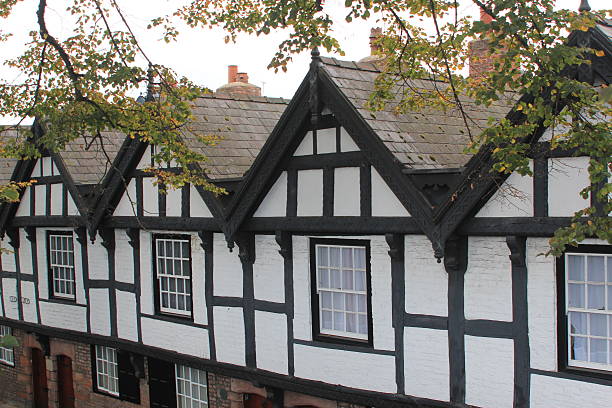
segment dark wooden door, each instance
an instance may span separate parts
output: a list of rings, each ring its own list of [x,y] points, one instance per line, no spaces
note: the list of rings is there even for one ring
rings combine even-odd
[[[47,385],[46,364],[44,354],[40,349],[32,348],[31,351],[32,373],[34,404],[34,408],[48,408],[48,390]]]
[[[175,377],[175,368],[174,364],[152,358],[148,359],[149,382],[150,408],[176,408],[177,404]]]
[[[274,404],[270,400],[255,394],[246,394],[244,402],[244,408],[272,408]]]
[[[73,381],[72,360],[66,356],[61,355],[57,357],[57,365],[58,369],[57,373],[58,379],[58,396],[59,408],[75,408],[75,401]]]

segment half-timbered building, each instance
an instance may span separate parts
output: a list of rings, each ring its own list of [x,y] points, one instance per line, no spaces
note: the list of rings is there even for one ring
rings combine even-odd
[[[0,349],[0,401],[18,406],[53,407],[466,407],[567,407],[612,405],[612,246],[590,238],[560,258],[542,256],[554,231],[570,222],[574,212],[590,204],[577,194],[588,182],[588,158],[544,148],[552,130],[541,127],[531,136],[533,176],[493,174],[491,153],[487,148],[472,156],[463,153],[468,140],[459,112],[418,112],[396,115],[391,110],[372,113],[364,107],[379,71],[373,62],[350,62],[321,57],[314,52],[310,70],[291,101],[257,96],[246,80],[234,80],[241,94],[224,91],[196,100],[193,127],[222,136],[215,148],[187,139],[189,146],[207,155],[206,175],[228,192],[219,196],[190,185],[162,194],[150,171],[153,146],[112,132],[88,143],[72,142],[59,153],[42,152],[41,159],[0,162],[0,177],[14,181],[34,180],[17,203],[3,204],[0,221],[4,249],[1,258],[0,335],[12,334],[20,341],[17,347]],[[571,35],[570,40],[605,52],[575,73],[596,87],[612,80],[612,28],[604,21],[592,30]],[[513,107],[521,95],[487,108],[463,102],[477,132],[491,117],[524,120]],[[45,131],[37,122],[34,135]]]

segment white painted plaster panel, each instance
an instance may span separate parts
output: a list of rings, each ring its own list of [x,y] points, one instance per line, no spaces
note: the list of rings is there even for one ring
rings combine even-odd
[[[120,282],[134,283],[134,272],[133,249],[129,243],[129,239],[125,230],[121,229],[115,229],[115,279]]]
[[[213,257],[214,263],[213,273],[214,285],[214,295],[219,296],[227,296],[242,297],[243,293],[243,274],[242,265],[238,255],[238,248],[234,248],[231,253],[228,247],[223,234],[214,234],[214,243],[213,247],[214,253]]]
[[[42,175],[45,176],[52,176],[52,162],[51,157],[43,157],[41,158],[42,164]]]
[[[405,208],[380,175],[376,169],[372,166],[371,170],[372,196],[372,216],[411,216]]]
[[[138,341],[137,320],[137,309],[136,297],[134,293],[133,293],[116,290],[117,310],[117,332],[119,338],[127,339],[133,341]]]
[[[137,213],[137,207],[136,184],[134,179],[130,180],[126,189],[123,194],[121,199],[114,212],[114,215],[119,216],[135,216]]]
[[[209,350],[209,338],[207,329],[190,326],[154,319],[143,317],[141,320],[143,343],[155,347],[167,350],[170,350],[200,358],[204,358],[208,359],[210,355]]]
[[[448,334],[447,330],[440,330],[406,327],[404,331],[404,363],[405,393],[411,395],[443,401],[449,401],[450,396],[449,383],[449,365]]]
[[[87,305],[85,286],[84,288],[83,260],[82,252],[83,248],[82,245],[77,239],[75,234],[73,234],[73,242],[75,265],[75,291],[76,301],[78,304]],[[40,258],[38,261],[40,265]]]
[[[17,298],[17,286],[16,279],[12,278],[2,278],[2,295],[4,306],[5,316],[9,318],[15,319],[19,318]]]
[[[20,266],[20,273],[25,274],[32,275],[34,271],[33,272],[32,259],[32,243],[28,240],[24,229],[20,227],[19,232],[20,238],[20,247],[18,251],[19,260]]]
[[[30,216],[30,193],[31,187],[26,187],[22,196],[16,212],[16,216]]]
[[[612,388],[608,385],[603,385],[567,379],[548,377],[549,376],[531,375],[530,408],[565,408],[588,407],[599,407],[603,408],[612,406]]]
[[[56,175],[60,175],[60,173],[58,167],[56,165],[55,161],[52,161],[53,174]]]
[[[243,314],[242,308],[230,307],[214,307],[213,311],[214,315],[215,331],[215,341],[217,361],[245,366],[245,336]]]
[[[78,208],[75,202],[70,193],[68,193],[68,197],[67,212],[68,215],[80,215]]]
[[[530,176],[522,176],[516,172],[510,175],[477,214],[476,217],[529,217],[533,216],[533,204],[534,200],[533,183],[533,178]],[[529,165],[533,172],[533,162],[531,159]]]
[[[322,216],[323,210],[323,171],[320,169],[316,169],[312,170],[306,170],[298,171],[297,206],[297,216]]]
[[[448,276],[442,263],[437,263],[431,243],[425,235],[405,235],[405,306],[408,313],[442,316],[448,316]]]
[[[256,255],[256,260],[253,266],[254,278],[254,293],[256,299],[265,300],[275,302],[284,302],[284,261],[282,257],[279,253],[279,248],[274,236],[264,235],[255,235]]]
[[[340,140],[341,148],[341,152],[345,152],[358,151],[360,150],[346,130],[342,127],[341,128]]]
[[[360,169],[357,167],[348,167],[344,168],[336,168],[334,171],[334,216],[359,216],[361,212],[360,207]]]
[[[39,228],[36,231],[37,250],[38,270],[38,291],[40,299],[48,299],[48,277],[47,254],[46,231]],[[75,252],[75,263],[81,265],[80,258],[77,258]]]
[[[47,199],[46,194],[46,185],[34,185],[35,193],[35,210],[34,214],[38,216],[41,215],[46,215],[46,203]]]
[[[109,280],[108,259],[107,249],[102,246],[102,237],[98,234],[93,244],[90,239],[88,242],[89,274],[90,279]]]
[[[62,184],[53,184],[50,186],[51,190],[51,215],[62,215],[63,197],[63,191]]]
[[[528,314],[530,353],[531,367],[544,370],[557,370],[557,329],[556,325],[557,315],[556,276],[555,257],[537,256],[549,250],[548,238],[528,238],[527,242],[528,296]]]
[[[286,215],[287,193],[287,172],[283,171],[267,193],[265,197],[252,217],[283,217]]]
[[[40,158],[39,160],[37,160],[34,166],[31,176],[34,177],[38,177],[42,176],[42,166]]]
[[[564,158],[548,159],[549,174],[548,185],[549,216],[571,216],[577,211],[589,206],[589,201],[582,198],[578,193],[590,184],[587,167],[588,169],[589,157],[568,157]]]
[[[91,332],[97,334],[109,336],[111,331],[110,308],[109,289],[104,288],[89,289],[90,313],[90,318]]]
[[[138,169],[143,169],[150,168],[151,166],[151,156],[152,156],[151,152],[153,147],[152,146],[148,146],[144,151],[142,156],[137,166]]]
[[[23,307],[23,320],[27,322],[38,323],[37,312],[37,305],[35,289],[35,285],[33,282],[23,281],[21,283],[22,309]]]
[[[87,331],[86,315],[87,311],[85,307],[66,304],[43,302],[39,303],[41,318],[41,324],[48,326],[69,330],[83,332]]]
[[[466,386],[466,404],[486,408],[511,408],[513,404],[514,376],[514,357],[513,340],[505,339],[465,336],[465,364]]]
[[[369,237],[357,237],[370,241],[371,265],[372,305],[373,337],[375,349],[388,350],[395,350],[395,345],[394,330],[392,324],[392,300],[391,267],[390,258],[388,254],[389,248],[383,236],[373,236]]]
[[[192,273],[192,294],[193,318],[195,323],[206,325],[208,324],[206,300],[204,295],[205,291],[205,253],[200,244],[201,243],[200,239],[195,235],[191,235]]]
[[[168,188],[166,194],[166,216],[171,217],[181,217],[182,194],[181,189]]]
[[[190,187],[190,217],[204,217],[211,218],[212,214],[197,189],[192,185]]]
[[[154,184],[154,177],[144,177],[143,180],[143,212],[144,216],[159,216],[159,207],[158,186]]]
[[[299,345],[295,345],[295,376],[308,379],[355,388],[390,393],[395,393],[397,389],[395,379],[395,358],[391,356],[371,354],[364,354],[356,352]]]
[[[504,237],[469,237],[468,266],[465,276],[465,314],[467,319],[485,319],[507,321],[512,321],[512,292],[511,263],[509,257],[509,250]]]
[[[287,321],[286,315],[259,311],[255,311],[255,330],[256,352],[257,368],[283,374],[288,374],[288,358],[286,329]]]
[[[1,242],[1,247],[6,251],[2,251],[1,255],[2,266],[2,270],[8,272],[16,272],[15,248],[9,244],[9,240],[6,235],[5,238]]]
[[[317,154],[333,153],[336,152],[336,128],[321,129],[317,130]]]
[[[150,232],[140,231],[140,263],[141,271],[140,275],[141,283],[141,300],[140,298],[141,313],[148,314],[155,314],[153,299],[154,299],[153,284],[152,257],[152,236]]]
[[[312,131],[308,131],[297,148],[294,153],[294,156],[298,156],[311,155],[313,154],[313,138]]]
[[[293,236],[293,255],[294,295],[294,339],[312,340],[311,296],[310,287],[309,250],[308,238],[303,236]]]

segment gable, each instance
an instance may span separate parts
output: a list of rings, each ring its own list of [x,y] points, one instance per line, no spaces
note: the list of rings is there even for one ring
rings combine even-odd
[[[508,177],[486,203],[478,212],[475,217],[530,217],[534,215],[534,186],[533,177],[527,176],[522,176],[515,172]],[[530,161],[530,167],[533,172],[533,161]]]
[[[80,215],[77,205],[54,159],[48,155],[37,159],[30,174],[25,176],[23,180],[32,180],[33,184],[25,188],[22,194],[20,202],[15,205],[17,205],[16,216],[76,216]]]
[[[282,170],[261,201],[254,213],[253,217],[280,217],[291,216],[304,217],[347,216],[406,217],[410,215],[378,171],[371,165],[347,130],[337,122],[333,114],[322,115],[321,124],[314,129],[306,130],[289,159],[282,165]],[[324,108],[324,112],[332,112]]]

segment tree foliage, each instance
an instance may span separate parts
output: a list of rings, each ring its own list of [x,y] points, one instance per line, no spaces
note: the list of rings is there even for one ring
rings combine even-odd
[[[565,246],[593,235],[612,243],[611,221],[606,215],[611,211],[610,160],[612,152],[610,90],[605,84],[596,89],[575,75],[576,69],[602,53],[598,50],[568,45],[567,38],[570,32],[586,32],[611,12],[555,10],[555,0],[469,0],[493,18],[489,24],[462,17],[458,0],[345,0],[345,20],[374,19],[386,28],[378,42],[385,59],[368,107],[375,111],[391,104],[397,113],[421,109],[460,110],[470,139],[469,153],[489,146],[496,161],[494,172],[532,174],[528,157],[536,130],[545,127],[554,129],[549,149],[566,149],[590,158],[588,169],[591,185],[580,192],[583,197],[594,195],[599,206],[589,206],[577,213],[571,226],[559,230],[552,242],[552,253],[559,254]],[[141,104],[133,99],[133,93],[147,84],[147,69],[138,65],[144,55],[123,14],[117,0],[72,0],[68,9],[76,23],[73,35],[63,39],[55,38],[45,20],[46,0],[38,0],[38,31],[31,33],[31,40],[22,55],[7,63],[25,74],[26,80],[19,84],[1,83],[0,88],[0,115],[43,118],[47,129],[45,139],[37,142],[58,150],[69,139],[86,135],[96,137],[111,127],[160,146],[159,161],[173,159],[186,169],[192,163],[205,159],[181,143],[181,132],[189,131],[190,104],[203,90],[159,65],[152,65],[159,84],[159,96]],[[191,27],[223,27],[230,42],[240,33],[264,35],[281,29],[286,34],[269,66],[275,69],[285,69],[294,54],[317,47],[342,54],[340,43],[334,36],[334,21],[321,0],[190,0],[174,12],[151,20],[150,28],[162,29],[165,41],[178,40],[182,22]],[[509,92],[524,96],[514,108],[521,120],[490,121],[490,127],[473,133],[473,120],[462,108],[462,96],[486,107],[508,96]],[[476,77],[460,75],[469,58],[469,42],[477,38],[486,39],[495,60],[494,69]],[[413,84],[418,80],[443,80],[447,85],[427,92]],[[37,154],[23,143],[5,144],[2,148],[14,154]],[[180,176],[170,175],[169,184],[195,180],[204,183],[199,174],[187,171]],[[8,16],[18,0],[0,0],[0,16]],[[112,28],[108,22],[111,15],[119,16],[124,25],[120,29]],[[207,135],[198,135],[208,143]]]

